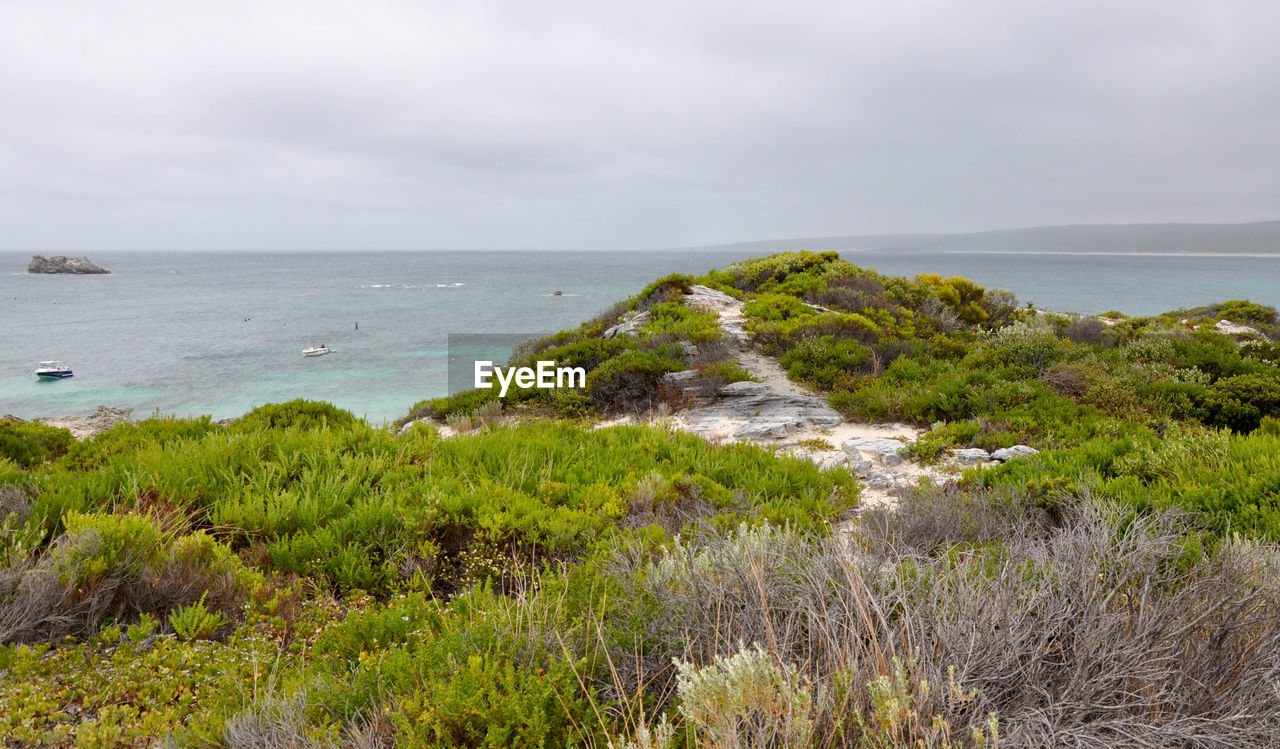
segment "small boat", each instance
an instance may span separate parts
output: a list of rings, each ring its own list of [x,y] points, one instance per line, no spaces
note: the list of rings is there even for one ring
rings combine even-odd
[[[324,355],[330,353],[330,351],[325,344],[317,344],[302,350],[302,355],[306,357],[312,357]]]
[[[40,379],[61,379],[73,376],[73,371],[69,368],[61,365],[60,361],[42,361],[34,372]]]

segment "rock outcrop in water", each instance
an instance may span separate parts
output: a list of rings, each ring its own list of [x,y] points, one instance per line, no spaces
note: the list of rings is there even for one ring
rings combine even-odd
[[[29,273],[62,274],[109,274],[109,271],[89,261],[87,257],[75,258],[64,256],[55,256],[51,258],[46,258],[40,255],[34,255],[27,268]]]

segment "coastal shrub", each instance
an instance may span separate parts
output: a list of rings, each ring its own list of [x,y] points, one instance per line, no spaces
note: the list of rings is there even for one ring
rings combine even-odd
[[[218,629],[227,624],[227,620],[219,613],[209,611],[205,605],[206,593],[197,602],[176,608],[169,616],[168,620],[177,636],[184,640],[210,639]]]
[[[932,288],[937,295],[938,299],[955,311],[967,324],[978,324],[988,319],[990,313],[982,306],[985,296],[985,288],[964,277],[956,276],[946,279],[937,274],[921,274],[915,279],[918,283]]]
[[[1217,320],[1226,320],[1263,329],[1273,329],[1278,323],[1277,312],[1275,308],[1250,302],[1246,300],[1234,300],[1214,305],[1208,309],[1208,313]]]
[[[646,335],[696,343],[702,343],[720,338],[719,318],[715,313],[698,310],[675,303],[668,302],[655,305],[649,309],[650,319],[644,329]]]
[[[725,360],[704,364],[695,364],[693,368],[699,372],[700,376],[718,386],[743,381],[760,381],[735,360]]]
[[[646,286],[631,302],[631,309],[643,312],[658,304],[679,301],[681,297],[689,292],[689,287],[695,282],[691,276],[684,274],[670,274],[655,281]]]
[[[31,422],[22,422],[0,419],[0,458],[7,459],[25,468],[37,466],[66,454],[75,441],[68,430]]]
[[[805,338],[779,358],[779,364],[787,369],[788,375],[791,379],[829,390],[838,382],[855,374],[866,373],[875,367],[871,349],[852,340],[837,340],[831,336],[823,336],[819,338]]]
[[[1252,341],[1241,347],[1240,352],[1242,357],[1271,364],[1271,365],[1280,366],[1280,343],[1269,343],[1257,341]]]
[[[778,293],[754,295],[744,306],[744,311],[749,317],[760,320],[776,322],[801,317],[812,317],[817,313],[794,296]]]
[[[353,426],[358,422],[350,412],[338,408],[326,402],[297,399],[286,403],[268,404],[258,407],[247,413],[233,424],[232,428],[238,431],[251,431],[261,428],[276,429],[295,428],[303,430],[325,429],[345,429]]]
[[[192,440],[198,440],[211,433],[222,429],[205,416],[190,418],[180,418],[173,416],[157,416],[139,421],[124,421],[83,441],[74,443],[60,463],[74,470],[86,471],[102,467],[114,456],[124,455],[135,451],[166,446]]]
[[[643,411],[656,405],[662,375],[683,369],[684,365],[679,359],[645,351],[629,351],[605,362],[587,375],[587,390],[594,406],[604,412],[621,410],[630,411]]]
[[[850,312],[858,312],[868,308],[888,309],[893,306],[886,293],[885,287],[874,278],[852,277],[832,279],[824,290],[807,295],[806,300],[823,307],[840,309]]]
[[[158,746],[166,742],[187,745],[214,745],[222,739],[221,728],[225,718],[239,710],[246,692],[291,661],[286,652],[282,658],[275,642],[263,637],[238,637],[223,643],[205,640],[184,642],[170,635],[156,635],[134,642],[105,639],[48,646],[0,648],[0,730],[0,734],[14,746]]]
[[[779,253],[762,258],[755,258],[734,263],[723,270],[733,278],[732,286],[743,292],[770,291],[795,276],[807,276],[817,279],[824,272],[841,263],[838,253],[833,251],[819,252],[800,251]],[[811,288],[813,284],[802,281],[798,286],[802,288]]]
[[[1264,546],[1234,543],[1212,551],[1186,544],[1186,516],[1158,513],[1150,516],[1076,496],[1051,513],[1010,495],[974,497],[952,488],[906,499],[897,510],[871,510],[855,538],[859,553],[851,556],[838,539],[816,541],[778,531],[707,533],[654,559],[647,551],[623,552],[609,567],[631,605],[655,619],[630,619],[627,606],[608,619],[645,623],[642,632],[616,644],[615,662],[631,661],[619,678],[641,686],[658,701],[673,675],[661,666],[661,655],[708,663],[731,657],[748,638],[757,638],[774,662],[804,664],[796,675],[812,679],[814,733],[816,745],[929,745],[930,738],[1009,746],[1045,746],[1067,741],[1141,747],[1144,741],[1183,742],[1189,724],[1204,743],[1266,741],[1280,698],[1261,686],[1280,675],[1280,661],[1271,649],[1280,644],[1280,621],[1272,615],[1280,599],[1273,571],[1280,559]],[[645,643],[638,659],[634,643]]]
[[[814,697],[811,682],[791,664],[780,664],[757,643],[726,657],[719,657],[701,668],[676,658],[677,682],[680,715],[701,737],[699,745],[711,747],[744,747],[807,746],[812,742],[814,730],[812,715]]]
[[[1213,383],[1205,393],[1205,406],[1211,423],[1228,427],[1238,432],[1246,433],[1258,428],[1263,417],[1280,415],[1280,371],[1266,374],[1242,374],[1222,378]]]
[[[396,423],[398,428],[411,421],[430,419],[445,420],[455,414],[468,414],[489,403],[498,401],[498,390],[491,388],[489,389],[468,389],[449,396],[419,402],[412,407],[408,415]]]
[[[129,620],[144,614],[165,617],[172,610],[208,599],[224,623],[241,614],[241,605],[258,582],[254,575],[242,569],[238,560],[223,548],[212,563],[186,545],[173,543],[166,549],[164,536],[144,522],[126,519],[119,522],[98,518],[73,523],[72,530],[40,558],[15,561],[0,571],[0,643],[55,642],[64,637],[86,638],[108,620]],[[127,532],[138,532],[137,547],[132,546]]]
[[[589,370],[594,369],[604,362],[636,346],[634,338],[627,336],[619,336],[611,339],[595,338],[585,338],[541,349],[536,353],[531,353],[517,357],[513,354],[511,366],[534,366],[537,360],[555,361],[558,366],[579,367]]]
[[[1109,331],[1108,326],[1095,317],[1087,316],[1081,316],[1074,319],[1063,332],[1063,337],[1075,343],[1093,345],[1105,345],[1114,341],[1111,337],[1106,335]]]

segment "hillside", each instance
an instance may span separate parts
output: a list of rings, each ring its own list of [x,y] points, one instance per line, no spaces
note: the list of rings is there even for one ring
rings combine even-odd
[[[1271,746],[1280,713],[1280,399],[1280,322],[1274,309],[1239,300],[1141,318],[1045,314],[963,277],[888,278],[827,253],[798,252],[744,261],[697,277],[668,275],[575,329],[523,344],[511,365],[547,360],[588,370],[585,385],[562,389],[471,390],[419,403],[396,427],[376,428],[328,404],[302,401],[263,406],[230,423],[159,417],[119,424],[82,442],[52,426],[0,420],[0,734],[7,746],[378,747],[812,747]]]
[[[1237,224],[1198,224],[1190,223],[1051,226],[953,234],[895,234],[794,238],[744,242],[714,246],[720,248],[772,251],[794,249],[824,250],[979,251],[1014,252],[1158,252],[1193,253],[1280,253],[1280,220]]]

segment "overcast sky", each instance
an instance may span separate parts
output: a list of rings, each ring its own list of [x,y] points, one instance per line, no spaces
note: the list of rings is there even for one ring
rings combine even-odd
[[[0,0],[0,250],[89,253],[96,249],[634,248],[681,246],[777,237],[886,232],[965,231],[1064,223],[1280,219],[1280,3],[1100,0],[976,2],[797,0],[783,2],[491,2],[271,0],[191,2]]]

